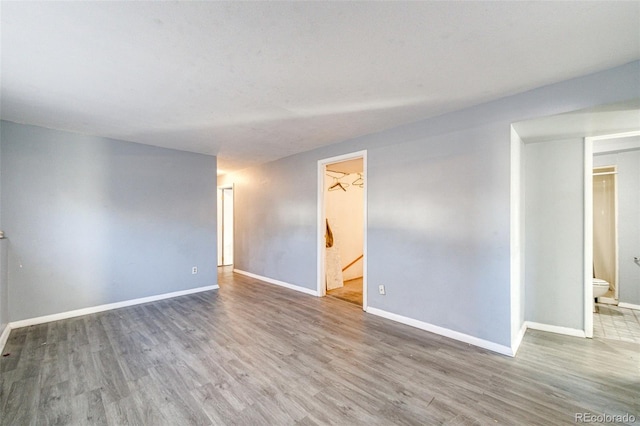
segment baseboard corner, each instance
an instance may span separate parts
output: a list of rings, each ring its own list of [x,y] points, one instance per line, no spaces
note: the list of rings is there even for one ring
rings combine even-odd
[[[512,341],[511,348],[514,357],[515,357],[520,346],[523,340],[527,330],[527,325],[526,321],[524,322],[523,322],[518,332]]]

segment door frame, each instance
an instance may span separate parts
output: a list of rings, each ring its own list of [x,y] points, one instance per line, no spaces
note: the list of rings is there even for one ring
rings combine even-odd
[[[218,237],[218,246],[221,251],[220,258],[221,262],[219,266],[226,266],[234,264],[225,264],[224,253],[224,246],[225,242],[224,235],[225,224],[224,201],[224,190],[232,190],[231,202],[235,212],[235,192],[233,184],[230,184],[217,187],[217,190],[220,195],[221,204],[218,209],[220,213],[220,234]],[[235,234],[233,228],[231,232],[233,243],[235,245]],[[233,258],[235,263],[235,252]],[[232,214],[235,216],[235,213]]]
[[[588,137],[584,137],[584,236],[584,252],[583,256],[584,260],[584,322],[585,334],[587,338],[593,338],[593,282],[592,278],[593,272],[593,174],[593,156],[594,152],[593,145],[594,141],[603,140],[609,140],[629,137],[640,136],[640,131],[627,132]]]
[[[317,173],[317,204],[318,208],[317,213],[317,293],[318,297],[322,297],[326,296],[325,246],[325,234],[326,230],[325,215],[325,182],[326,166],[334,163],[361,158],[363,161],[363,170],[362,174],[365,183],[363,189],[363,287],[363,303],[362,308],[365,312],[368,306],[367,289],[367,264],[368,260],[367,247],[367,235],[368,227],[367,220],[368,198],[367,159],[367,150],[364,150],[355,152],[318,160]]]

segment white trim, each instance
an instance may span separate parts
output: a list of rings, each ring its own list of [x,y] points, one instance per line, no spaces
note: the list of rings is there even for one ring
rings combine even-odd
[[[523,273],[523,251],[522,230],[524,226],[524,221],[522,209],[522,173],[522,156],[523,142],[511,124],[510,155],[510,165],[511,169],[510,182],[510,312],[511,344],[514,354],[519,346],[526,327],[522,330],[524,326],[523,321],[522,303]]]
[[[6,324],[6,325],[4,329],[0,335],[0,353],[1,355],[4,350],[4,348],[8,340],[12,328],[10,324]]]
[[[604,135],[598,136],[593,136],[587,138],[593,141],[603,140],[618,139],[622,138],[640,136],[640,131],[636,130],[638,131],[633,131],[611,134]]]
[[[317,274],[316,293],[318,297],[324,297],[326,294],[326,286],[322,283],[326,283],[326,273],[325,269],[326,255],[325,245],[324,245],[326,229],[322,222],[323,222],[325,214],[324,197],[324,192],[325,166],[327,165],[320,160],[318,161],[317,176],[317,227],[317,269],[316,267]]]
[[[368,189],[369,185],[368,174],[368,169],[367,150],[362,151],[363,167],[363,177],[364,181],[363,192],[363,247],[363,302],[362,310],[366,312],[368,305],[368,250]]]
[[[230,266],[234,264],[235,254],[235,196],[235,183],[230,183],[228,184],[217,187],[217,209],[217,230],[218,234],[217,241],[217,247],[218,253],[217,260],[217,267],[226,266]],[[224,195],[224,190],[231,190],[231,218],[232,225],[231,240],[231,262],[226,262],[224,258],[224,248],[225,242],[224,237],[225,221],[224,204],[225,206]]]
[[[615,171],[616,169],[616,174],[613,175],[614,187],[614,241],[614,263],[615,267],[614,284],[614,299],[619,300],[619,241],[619,227],[618,212],[619,208],[618,199],[618,186],[617,165],[613,167]]]
[[[363,178],[365,183],[363,189],[363,260],[363,304],[362,309],[367,312],[368,300],[368,254],[367,245],[368,224],[367,217],[368,197],[367,150],[363,150],[328,158],[318,160],[317,197],[317,289],[315,293],[318,297],[322,297],[326,295],[325,276],[325,244],[324,233],[326,228],[325,221],[325,199],[324,195],[325,189],[325,169],[326,165],[353,159],[362,158],[363,162]]]
[[[401,323],[407,325],[430,332],[486,349],[495,352],[512,357],[515,355],[512,348],[462,333],[424,322],[385,311],[377,308],[369,307],[367,310],[368,313]]]
[[[195,293],[218,289],[219,285],[212,285],[192,289],[168,293],[152,296],[96,306],[44,316],[21,320],[9,323],[11,329],[19,328],[46,323],[105,311],[115,309],[141,304],[172,298]]]
[[[233,272],[240,274],[263,281],[267,283],[272,284],[314,296],[317,296],[317,292],[311,289],[306,288],[274,279],[255,274],[245,271],[237,269],[233,269]]]
[[[518,333],[512,341],[511,346],[512,351],[513,353],[514,358],[515,357],[524,337],[525,334],[527,330],[527,323],[523,322]]]
[[[576,329],[571,328],[540,323],[534,322],[526,321],[526,326],[528,329],[532,329],[559,334],[583,338],[587,337],[584,330]]]
[[[584,142],[584,212],[583,219],[584,227],[583,231],[584,235],[583,259],[584,301],[583,299],[584,329],[583,331],[584,337],[593,338],[593,242],[593,138],[585,137]]]
[[[640,305],[622,302],[619,302],[617,307],[631,309],[636,310],[640,310]]]

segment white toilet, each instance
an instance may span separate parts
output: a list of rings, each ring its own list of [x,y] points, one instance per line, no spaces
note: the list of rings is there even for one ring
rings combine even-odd
[[[593,278],[593,297],[596,298],[603,296],[609,291],[609,283],[606,281],[601,279]],[[595,301],[594,303],[594,312],[596,312]]]
[[[609,291],[609,283],[606,281],[601,279],[595,278],[593,278],[593,297],[595,298],[603,296]]]

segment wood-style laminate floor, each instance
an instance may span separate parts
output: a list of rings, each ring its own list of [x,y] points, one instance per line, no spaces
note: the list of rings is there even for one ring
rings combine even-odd
[[[0,421],[2,425],[91,424],[130,425],[294,425],[334,424],[341,425],[471,425],[551,425],[574,424],[575,413],[612,414],[631,413],[640,418],[640,345],[632,342],[582,339],[529,330],[516,358],[510,358],[364,313],[360,307],[330,298],[317,298],[226,272],[220,278],[221,289],[11,331],[5,351],[11,355],[0,359]]]
[[[362,307],[363,303],[363,278],[357,278],[350,280],[344,281],[343,286],[332,290],[327,290],[327,295],[333,297],[355,304]]]

